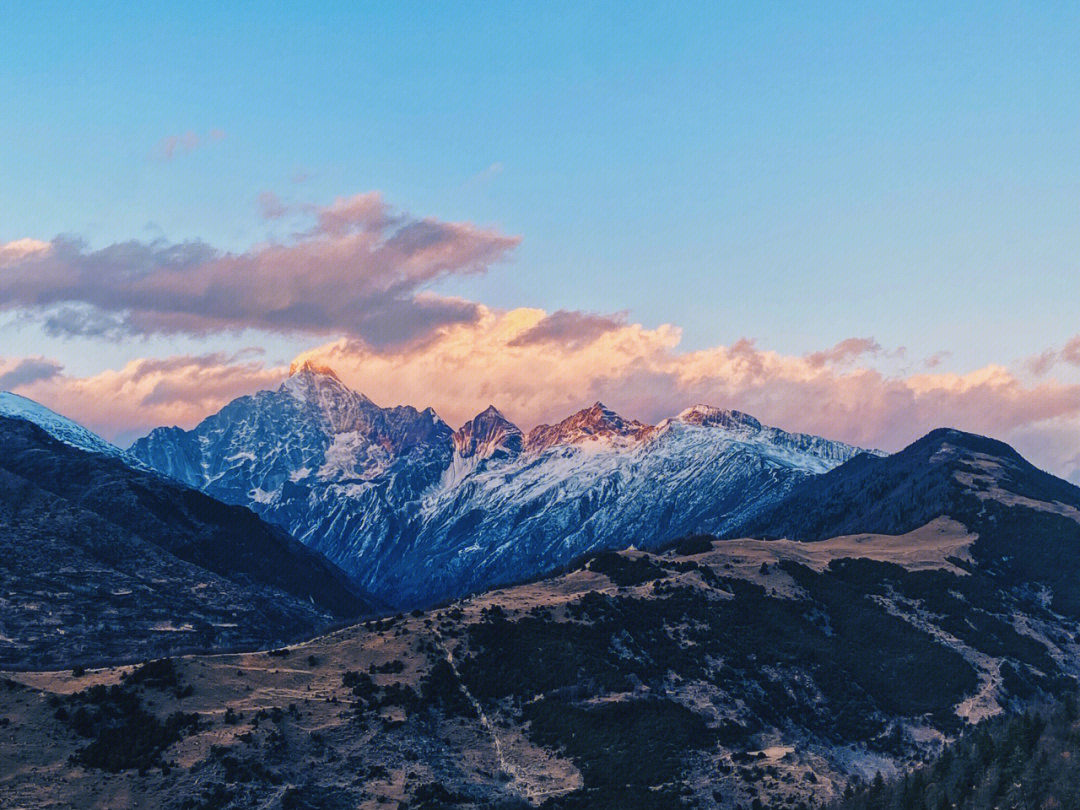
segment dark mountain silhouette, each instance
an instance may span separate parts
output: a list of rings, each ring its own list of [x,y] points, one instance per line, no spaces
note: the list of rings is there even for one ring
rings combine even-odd
[[[183,648],[265,644],[312,633],[336,621],[372,613],[380,608],[328,561],[243,507],[227,505],[162,475],[132,468],[121,459],[87,451],[56,440],[32,422],[0,416],[0,570],[6,607],[0,614],[0,666],[70,665],[74,661],[137,658]]]

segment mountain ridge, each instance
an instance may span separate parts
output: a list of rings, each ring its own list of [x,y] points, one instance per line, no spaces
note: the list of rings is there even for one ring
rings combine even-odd
[[[158,429],[134,443],[129,452],[152,467],[230,502],[247,505],[339,564],[369,590],[406,608],[441,600],[489,586],[533,576],[592,550],[621,546],[629,533],[649,532],[633,542],[648,547],[693,531],[715,531],[785,494],[801,477],[822,473],[862,451],[848,445],[771,428],[740,412],[699,406],[654,426],[627,419],[598,402],[553,425],[539,425],[526,435],[491,405],[455,432],[430,408],[420,411],[408,406],[382,408],[350,389],[329,369],[302,363],[279,388],[236,399],[189,431]]]

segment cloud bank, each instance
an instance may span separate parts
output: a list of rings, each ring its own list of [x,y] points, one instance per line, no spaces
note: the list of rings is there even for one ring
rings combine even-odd
[[[479,306],[477,319],[450,325],[422,345],[379,347],[351,337],[330,341],[299,356],[332,366],[346,383],[383,404],[430,405],[455,428],[491,403],[524,428],[556,420],[599,399],[629,417],[654,422],[697,402],[744,410],[772,425],[894,451],[935,427],[951,426],[1009,440],[1039,465],[1065,476],[1080,471],[1080,386],[1049,380],[1028,383],[1004,366],[992,365],[964,374],[926,372],[892,377],[857,361],[880,350],[872,339],[860,338],[797,357],[759,348],[751,339],[691,352],[679,351],[681,331],[671,324],[649,329],[621,318],[520,309],[502,312]],[[77,419],[108,436],[132,437],[164,423],[189,427],[239,395],[277,385],[287,373],[286,367],[267,367],[256,359],[215,354],[132,361],[122,368],[79,379],[48,368],[45,358],[0,360],[0,375],[23,373],[16,390]]]

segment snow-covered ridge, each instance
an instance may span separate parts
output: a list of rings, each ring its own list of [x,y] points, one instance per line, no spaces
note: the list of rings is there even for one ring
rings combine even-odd
[[[349,388],[329,369],[307,363],[296,366],[278,389],[239,398],[190,431],[163,427],[135,443],[130,452],[152,466],[227,501],[246,504],[328,556],[372,591],[397,604],[417,604],[537,574],[597,548],[647,547],[688,532],[717,531],[774,502],[805,476],[826,472],[861,451],[848,445],[767,427],[748,414],[698,404],[655,426],[624,418],[599,402],[555,424],[536,427],[526,435],[491,406],[454,432],[431,408],[381,407]]]
[[[591,407],[575,413],[554,426],[544,425],[537,426],[527,435],[526,446],[530,451],[537,452],[556,445],[571,445],[589,442],[628,443],[645,438],[654,428],[637,421],[625,419],[599,402],[595,402]]]
[[[135,460],[120,448],[70,419],[63,416],[32,400],[10,392],[0,392],[0,416],[21,419],[32,423],[43,429],[54,438],[68,445],[87,451],[121,459],[128,463],[136,464]]]

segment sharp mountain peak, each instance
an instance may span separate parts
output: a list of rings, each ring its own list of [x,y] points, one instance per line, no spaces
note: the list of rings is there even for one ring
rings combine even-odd
[[[292,362],[289,369],[289,378],[298,374],[316,375],[329,377],[341,381],[336,373],[330,366],[310,360],[296,361]]]

